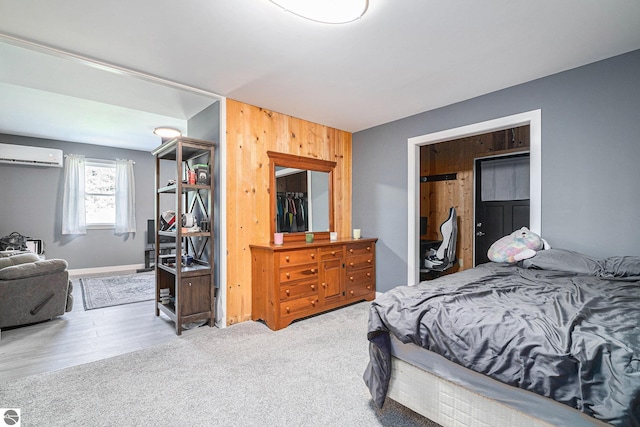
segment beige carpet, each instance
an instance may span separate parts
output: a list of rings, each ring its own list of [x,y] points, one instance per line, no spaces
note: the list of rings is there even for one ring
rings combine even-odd
[[[246,322],[223,329],[204,327],[186,332],[180,339],[169,344],[55,372],[28,377],[0,384],[0,401],[5,408],[21,408],[24,426],[324,426],[435,426],[430,421],[389,400],[382,411],[375,408],[362,378],[368,359],[368,343],[365,335],[369,303],[361,303],[294,323],[286,329],[274,332],[261,323]]]

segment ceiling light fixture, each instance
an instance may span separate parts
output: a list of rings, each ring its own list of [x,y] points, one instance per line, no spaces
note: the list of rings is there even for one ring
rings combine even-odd
[[[154,129],[153,133],[161,137],[162,138],[173,138],[178,137],[182,135],[180,130],[174,128],[166,127],[158,127]]]
[[[368,0],[268,0],[285,11],[315,22],[330,24],[343,24],[355,21],[364,15],[368,8]]]

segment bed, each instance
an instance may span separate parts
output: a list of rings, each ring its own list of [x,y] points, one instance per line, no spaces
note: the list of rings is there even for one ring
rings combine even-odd
[[[368,331],[370,359],[364,377],[376,406],[382,407],[387,396],[443,425],[594,425],[639,426],[640,420],[640,257],[614,257],[598,259],[567,250],[549,249],[517,265],[490,263],[413,286],[400,286],[380,296],[371,304]]]

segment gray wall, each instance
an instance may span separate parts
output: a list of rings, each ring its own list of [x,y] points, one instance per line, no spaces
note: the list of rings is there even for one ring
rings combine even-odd
[[[14,231],[35,238],[44,239],[46,258],[61,258],[67,260],[71,269],[137,264],[143,264],[146,239],[147,220],[154,217],[154,158],[149,152],[103,147],[94,145],[0,134],[0,142],[14,144],[46,147],[62,149],[65,154],[82,154],[89,158],[114,160],[118,158],[131,159],[135,161],[134,169],[136,186],[136,233],[128,235],[115,235],[113,229],[105,230],[88,230],[86,235],[61,235],[61,227],[64,168],[40,167],[0,164],[0,235],[4,236]]]
[[[393,122],[353,134],[353,226],[362,229],[363,235],[380,237],[377,248],[377,288],[382,292],[407,282],[407,138],[538,109],[542,111],[542,234],[553,247],[570,249],[599,257],[614,255],[640,255],[640,228],[636,223],[640,209],[640,50],[630,53]]]
[[[220,102],[215,102],[188,120],[188,133],[190,137],[215,142],[220,144]],[[220,273],[219,262],[221,254],[220,241],[220,234],[221,228],[220,217],[220,204],[221,190],[217,184],[220,182],[220,149],[217,147],[214,157],[214,164],[211,173],[213,187],[213,209],[212,216],[213,220],[214,244],[214,267],[215,277],[214,282],[216,287],[220,287]]]

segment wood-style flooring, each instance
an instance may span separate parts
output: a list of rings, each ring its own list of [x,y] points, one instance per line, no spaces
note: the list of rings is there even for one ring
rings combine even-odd
[[[162,313],[160,317],[155,316],[154,301],[149,301],[86,311],[84,310],[79,280],[73,279],[73,287],[74,305],[72,311],[56,319],[32,325],[2,330],[0,337],[0,382],[8,380],[61,369],[123,354],[180,339],[175,332],[174,323]]]

